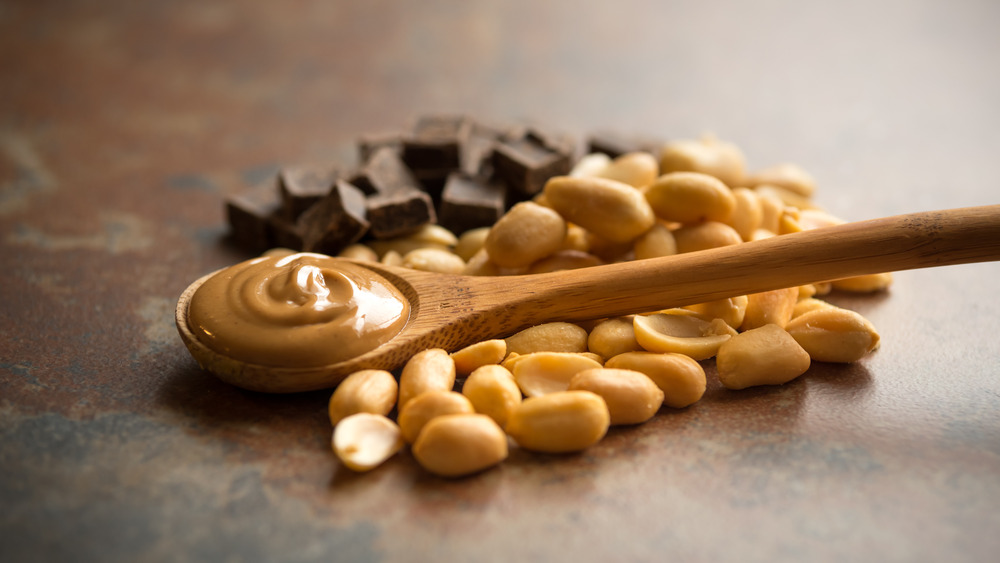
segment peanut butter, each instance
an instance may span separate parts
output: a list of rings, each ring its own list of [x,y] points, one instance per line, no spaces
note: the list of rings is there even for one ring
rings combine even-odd
[[[410,309],[407,299],[390,282],[361,266],[319,254],[299,253],[288,255],[256,258],[225,269],[208,279],[193,295],[189,310],[189,325],[198,340],[216,352],[244,362],[262,365],[288,367],[316,367],[351,359],[375,348],[393,338],[407,322]]]

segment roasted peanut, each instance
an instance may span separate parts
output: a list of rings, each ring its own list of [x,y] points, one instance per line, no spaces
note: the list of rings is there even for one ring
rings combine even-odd
[[[367,369],[355,372],[347,376],[337,387],[331,396],[328,405],[328,412],[331,423],[335,427],[344,417],[361,412],[385,415],[390,413],[397,400],[398,385],[394,377],[390,372],[382,370]]]
[[[422,430],[412,448],[413,456],[423,468],[434,474],[445,477],[459,477],[479,472],[496,465],[508,457],[508,447],[507,438],[502,429],[490,417],[479,414],[453,414],[438,417],[430,421]]]
[[[614,356],[627,352],[641,350],[640,346],[636,339],[632,316],[607,319],[599,323],[590,331],[587,343],[589,351],[595,353],[605,360]]]
[[[542,396],[527,398],[512,412],[506,426],[506,433],[524,449],[546,453],[566,453],[580,451],[592,446],[605,436],[610,424],[610,414],[606,403],[603,398],[589,391],[563,391]]]
[[[649,230],[634,241],[633,246],[633,250],[635,259],[642,259],[653,258],[677,254],[677,244],[671,231],[663,223],[656,223]]]
[[[557,176],[548,180],[543,191],[550,205],[569,222],[576,224],[612,242],[630,242],[650,228],[655,222],[654,213],[641,192],[629,185],[615,180],[565,176]]]
[[[427,391],[411,399],[400,409],[397,421],[405,441],[412,444],[425,424],[435,417],[450,414],[466,414],[475,412],[474,407],[467,397],[462,394],[452,391]]]
[[[611,164],[612,160],[607,154],[601,153],[590,153],[580,158],[573,167],[569,175],[575,177],[596,177],[606,168]]]
[[[389,250],[381,256],[379,263],[389,266],[398,267],[403,267],[403,257],[398,251],[394,250]]]
[[[793,319],[806,313],[817,309],[831,307],[835,307],[835,306],[825,301],[812,297],[801,299],[800,298],[793,308],[791,318]]]
[[[403,256],[416,249],[433,248],[447,250],[457,244],[457,237],[445,228],[435,224],[427,224],[414,233],[406,236],[381,240],[373,240],[368,243],[379,256],[383,256],[390,251],[394,251]]]
[[[606,368],[634,370],[643,373],[653,381],[664,393],[663,404],[673,408],[684,408],[700,400],[706,390],[707,382],[706,375],[701,365],[691,357],[681,354],[644,352],[640,351],[621,354],[610,359],[605,364]]]
[[[734,144],[721,141],[710,135],[707,135],[698,140],[680,140],[669,143],[662,148],[660,159],[660,168],[662,173],[681,171],[699,172],[716,177],[730,187],[743,185],[746,172],[745,159],[741,150]]]
[[[780,222],[780,218],[785,206],[783,202],[772,194],[762,193],[757,194],[761,209],[761,220],[759,228],[774,234],[779,233]]]
[[[455,364],[457,375],[464,376],[468,375],[481,366],[500,363],[507,354],[507,342],[499,338],[476,343],[452,353],[451,356]]]
[[[707,221],[703,223],[685,225],[672,232],[677,248],[677,253],[684,253],[739,244],[744,241],[736,230],[724,223],[713,221]]]
[[[859,293],[868,293],[886,290],[892,284],[893,278],[892,273],[882,273],[878,274],[871,274],[839,279],[831,282],[833,289],[850,292]]]
[[[733,211],[727,222],[731,226],[740,234],[744,241],[751,240],[754,232],[762,225],[763,219],[762,203],[756,193],[749,189],[742,187],[737,187],[732,190],[734,205]]]
[[[527,328],[505,339],[508,353],[526,354],[536,352],[565,352],[578,353],[587,351],[587,332],[577,325],[565,322],[550,322]]]
[[[570,381],[575,374],[586,369],[602,367],[602,363],[596,360],[577,353],[549,352],[537,352],[520,356],[512,366],[511,371],[518,386],[524,395],[532,397],[566,390]]]
[[[515,205],[493,225],[484,244],[491,261],[502,267],[527,267],[532,263],[553,253],[561,247],[566,234],[566,222],[556,211],[526,200]]]
[[[522,400],[522,393],[510,371],[500,365],[485,365],[473,371],[465,381],[462,388],[462,394],[466,396],[472,404],[476,412],[489,416],[501,426],[505,426],[511,412]]]
[[[466,231],[459,236],[453,252],[467,262],[478,252],[483,248],[486,239],[490,231],[490,227],[481,227]]]
[[[452,390],[456,377],[456,371],[455,362],[445,350],[436,348],[421,351],[416,354],[406,363],[401,372],[399,382],[399,389],[398,406],[401,411],[408,402],[422,393],[433,390],[446,391]]]
[[[589,253],[591,248],[590,239],[591,234],[581,226],[570,223],[567,226],[567,232],[561,250],[571,250]]]
[[[746,179],[746,185],[753,187],[764,184],[776,186],[795,193],[801,196],[811,197],[815,191],[815,180],[804,170],[795,164],[784,163],[756,171]]]
[[[373,469],[391,457],[403,447],[404,443],[400,429],[393,421],[382,415],[370,413],[356,413],[341,420],[334,429],[332,437],[332,449],[344,465],[355,471],[361,472]]]
[[[357,243],[345,247],[338,255],[339,257],[361,261],[370,262],[378,262],[379,260],[378,254],[370,247],[363,244]]]
[[[645,196],[656,216],[664,220],[688,224],[709,221],[728,221],[735,207],[735,200],[731,191],[723,182],[712,176],[695,172],[673,172],[659,177],[644,190]]]
[[[781,327],[785,326],[791,318],[796,303],[798,299],[798,288],[794,287],[747,295],[748,301],[743,322],[740,327],[742,331],[760,327],[769,324],[776,324]]]
[[[423,271],[451,274],[461,274],[465,270],[466,264],[459,256],[450,251],[437,248],[420,248],[408,252],[403,258],[402,267]]]
[[[643,187],[653,182],[657,177],[659,170],[659,164],[657,160],[652,154],[645,152],[633,152],[621,155],[596,172],[595,176],[615,180],[637,188]]]
[[[637,341],[647,351],[666,353],[680,353],[691,357],[696,360],[706,359],[715,355],[721,345],[736,334],[735,330],[720,319],[706,320],[689,311],[682,309],[672,309],[667,312],[635,316],[633,323]]]
[[[763,184],[765,185],[759,185],[753,188],[754,192],[761,196],[771,196],[782,202],[787,207],[793,207],[797,209],[814,209],[816,206],[809,198],[777,186]]]
[[[608,407],[611,425],[627,425],[645,422],[654,416],[663,403],[664,393],[650,378],[641,372],[625,369],[595,368],[579,372],[570,381],[568,390],[577,390],[590,391],[602,397]]]
[[[810,356],[785,329],[775,324],[768,324],[741,333],[729,340],[720,347],[716,359],[716,364],[719,378],[725,387],[736,390],[753,386],[764,385],[782,384],[792,380],[806,372],[810,365]]]
[[[746,295],[721,299],[709,302],[687,306],[683,308],[692,311],[704,318],[709,320],[717,318],[720,319],[733,328],[739,328],[743,322],[748,304],[749,299]]]
[[[788,332],[809,355],[813,361],[848,363],[859,360],[878,346],[880,337],[873,325],[861,315],[853,311],[832,306],[812,310],[792,319],[785,328]]]
[[[585,252],[574,250],[559,250],[553,254],[534,263],[528,270],[529,274],[545,273],[583,268],[596,266],[604,264],[600,258]]]

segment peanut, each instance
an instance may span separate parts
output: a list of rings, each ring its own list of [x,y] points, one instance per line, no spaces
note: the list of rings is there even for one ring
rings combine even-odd
[[[735,200],[731,191],[723,182],[712,176],[695,172],[673,172],[660,177],[645,189],[645,196],[656,216],[664,220],[689,224],[707,221],[728,221],[735,207]]]
[[[500,365],[487,365],[473,371],[463,384],[462,393],[472,404],[476,412],[489,416],[501,426],[505,426],[510,414],[522,400],[522,394],[511,372]]]
[[[736,331],[722,320],[717,319],[707,321],[684,309],[672,309],[667,312],[636,316],[633,321],[637,341],[647,351],[666,353],[680,353],[691,357],[696,360],[702,360],[714,356],[721,345],[735,335]]]
[[[769,324],[742,332],[725,343],[719,348],[716,362],[719,378],[725,387],[736,390],[753,386],[783,384],[794,379],[807,371],[810,365],[810,356],[785,329],[775,324]]]
[[[460,376],[466,376],[482,366],[493,364],[499,364],[507,354],[507,343],[501,339],[491,339],[493,340],[482,341],[468,346],[451,354],[456,368],[456,374]]]
[[[550,352],[564,352],[577,353],[587,351],[587,332],[575,324],[563,322],[550,322],[527,328],[505,339],[508,353],[526,354],[543,351]]]
[[[590,332],[587,343],[589,351],[595,353],[605,360],[623,353],[642,349],[636,339],[632,316],[627,317],[619,317],[605,320],[596,325]]]
[[[664,393],[650,378],[641,372],[625,369],[595,368],[579,372],[570,381],[568,389],[590,391],[602,397],[608,407],[611,425],[627,425],[645,422],[654,416],[663,403]]]
[[[491,261],[502,267],[527,267],[532,263],[553,253],[561,247],[566,234],[566,222],[556,211],[526,200],[515,205],[493,225],[484,244]]]
[[[532,397],[566,390],[572,377],[577,373],[586,369],[602,367],[602,363],[581,354],[553,352],[537,352],[520,356],[511,369],[515,380],[524,395]]]
[[[633,246],[633,250],[635,259],[643,259],[652,258],[677,254],[677,244],[671,231],[663,223],[656,223],[649,230],[634,241]]]
[[[469,399],[462,394],[452,391],[427,391],[410,400],[399,412],[397,421],[405,441],[412,444],[426,423],[438,416],[450,414],[474,413],[475,409]]]
[[[603,398],[589,391],[563,391],[542,396],[527,398],[512,412],[506,426],[506,433],[524,449],[546,453],[566,453],[580,451],[592,446],[604,437],[610,425],[610,412]]]
[[[690,357],[682,354],[643,352],[639,351],[621,354],[610,359],[605,364],[606,368],[634,370],[643,373],[653,381],[664,393],[663,404],[673,408],[684,408],[700,400],[706,390],[707,382],[706,375],[701,365]]]
[[[743,322],[740,327],[742,331],[757,328],[769,324],[776,324],[781,327],[785,326],[791,318],[798,298],[798,287],[794,287],[747,295],[748,301]]]
[[[681,171],[699,172],[716,177],[730,187],[735,187],[743,184],[746,172],[745,159],[741,150],[734,144],[720,141],[713,136],[707,135],[698,140],[680,140],[669,143],[661,150],[660,165],[662,173]]]
[[[347,376],[337,387],[331,396],[328,405],[328,412],[331,423],[335,427],[344,417],[361,412],[385,415],[390,413],[397,400],[398,385],[393,375],[389,371],[368,369],[355,372]]]
[[[615,180],[637,188],[641,188],[651,183],[656,179],[659,169],[659,163],[653,155],[647,152],[633,152],[624,154],[614,159],[597,172],[594,176]]]
[[[400,429],[393,421],[382,415],[362,412],[351,415],[341,420],[334,429],[331,442],[334,452],[344,465],[355,471],[361,472],[373,469],[398,452],[404,444]]]
[[[632,241],[651,227],[655,221],[654,213],[641,192],[627,184],[611,179],[558,176],[548,180],[543,191],[550,205],[568,221],[610,241],[622,243]]]
[[[759,170],[750,175],[746,180],[746,184],[752,188],[762,184],[773,185],[806,197],[811,197],[815,191],[815,180],[804,170],[795,164],[783,163]]]
[[[861,315],[853,311],[832,306],[828,306],[804,313],[792,319],[786,327],[787,331],[809,355],[813,361],[848,363],[859,360],[878,346],[880,337],[873,325]]]
[[[445,477],[459,477],[479,472],[498,464],[508,457],[508,449],[507,438],[502,429],[490,417],[480,414],[453,414],[438,417],[427,423],[420,433],[412,448],[413,455],[421,466],[431,473]]]
[[[455,362],[445,350],[433,348],[422,351],[414,355],[404,366],[400,375],[398,404],[399,410],[403,409],[408,402],[422,393],[433,390],[448,391],[452,390],[456,377],[456,371]]]
[[[407,268],[423,271],[451,274],[461,274],[465,270],[466,264],[459,256],[447,250],[429,247],[415,249],[409,252],[404,256],[402,265]]]

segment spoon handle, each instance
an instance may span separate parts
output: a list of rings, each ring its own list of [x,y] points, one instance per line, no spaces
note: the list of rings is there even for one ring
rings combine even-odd
[[[1000,259],[1000,205],[915,213],[835,226],[768,238],[763,240],[687,254],[575,270],[570,274],[564,272],[507,279],[497,297],[507,311],[516,310],[524,325],[553,319],[580,320],[648,311],[858,275],[996,260]],[[519,294],[518,303],[512,304],[511,295]]]

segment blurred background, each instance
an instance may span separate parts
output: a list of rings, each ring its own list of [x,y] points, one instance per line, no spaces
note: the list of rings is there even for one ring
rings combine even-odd
[[[594,453],[571,459],[525,459],[479,478],[455,483],[428,479],[409,458],[364,478],[345,474],[329,453],[324,392],[277,399],[234,390],[201,374],[177,338],[172,317],[176,298],[194,278],[246,256],[224,244],[223,197],[246,185],[269,181],[282,165],[348,158],[359,135],[396,132],[421,113],[462,113],[501,121],[526,119],[576,136],[606,129],[667,139],[690,138],[709,132],[741,146],[752,170],[780,162],[796,162],[817,178],[817,203],[848,220],[906,212],[997,203],[996,160],[1000,150],[1000,3],[992,0],[700,1],[392,1],[0,0],[0,481],[0,559],[135,561],[409,560],[420,551],[433,560],[609,560],[658,560],[670,555],[692,560],[986,560],[1000,549],[1000,386],[995,263],[901,275],[891,297],[849,301],[884,332],[883,349],[858,369],[821,371],[804,383],[734,397],[716,390],[702,406],[613,437]]]

